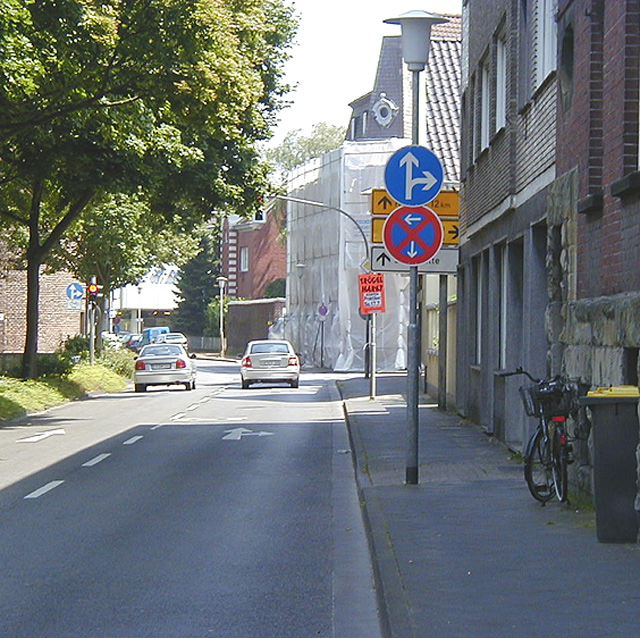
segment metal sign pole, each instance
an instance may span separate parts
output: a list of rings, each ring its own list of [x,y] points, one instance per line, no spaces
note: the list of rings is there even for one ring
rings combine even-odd
[[[427,236],[423,236],[417,229],[410,242],[409,252],[403,252],[402,245],[391,236],[385,239],[385,248],[394,245],[395,256],[399,258],[399,252],[408,259],[399,259],[410,265],[410,287],[407,365],[408,386],[407,391],[407,448],[406,485],[418,485],[418,401],[419,363],[418,264],[435,255],[442,245],[442,224],[436,220],[441,234],[434,253],[426,249],[435,243]],[[412,126],[413,146],[417,151],[419,140],[419,106],[420,92],[419,75],[428,60],[431,29],[433,25],[447,22],[446,18],[425,11],[415,10],[384,22],[392,24],[399,24],[402,29],[403,58],[412,74],[413,109]],[[408,206],[421,206],[437,196],[442,186],[443,168],[437,159],[438,177],[422,166],[415,176],[412,168],[421,164],[422,160],[410,151],[404,154],[395,154],[387,165],[385,172],[386,187],[395,200]],[[398,177],[402,175],[401,167],[404,167],[404,184],[400,183],[400,199],[397,195]],[[414,217],[410,214],[405,217],[405,223],[412,227]],[[420,198],[413,197],[414,186],[419,186]],[[394,157],[398,158],[399,166],[392,162]],[[391,217],[385,223],[385,235]],[[424,259],[417,259],[423,249]],[[428,225],[435,234],[433,223]],[[390,172],[393,178],[386,178]]]
[[[371,333],[370,338],[370,400],[374,400],[376,397],[376,370],[377,366],[376,347],[376,335],[377,313],[373,312],[370,316],[371,323],[370,324]]]
[[[407,359],[407,439],[405,481],[407,485],[417,485],[419,481],[419,401],[418,393],[419,379],[419,345],[418,322],[418,268],[416,264],[410,268],[409,308],[409,321],[407,337],[407,344],[408,348]],[[419,142],[419,83],[420,71],[416,70],[412,72],[413,111],[412,140],[416,146]]]
[[[88,312],[89,324],[89,361],[92,366],[95,360],[95,306],[93,301],[89,297],[89,293],[87,293]],[[90,276],[90,284],[96,284],[97,280],[96,276]]]

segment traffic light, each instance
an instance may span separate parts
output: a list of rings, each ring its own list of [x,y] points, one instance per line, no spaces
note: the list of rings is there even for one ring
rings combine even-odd
[[[88,301],[91,302],[96,302],[98,298],[101,294],[102,287],[103,286],[93,283],[87,285]]]

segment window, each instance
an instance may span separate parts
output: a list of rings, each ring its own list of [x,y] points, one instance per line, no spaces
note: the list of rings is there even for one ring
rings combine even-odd
[[[482,360],[482,343],[483,321],[483,291],[484,283],[482,258],[478,257],[473,260],[474,264],[475,286],[474,295],[475,293],[475,363],[480,364]]]
[[[249,250],[246,246],[240,248],[240,272],[248,272],[249,268]]]
[[[498,366],[501,370],[506,368],[507,356],[507,310],[508,306],[507,301],[508,288],[507,281],[507,271],[508,267],[507,260],[507,251],[506,244],[498,247],[499,285],[499,314],[498,318],[499,322],[499,362]]]
[[[471,83],[471,89],[469,102],[471,106],[470,111],[470,120],[469,124],[471,132],[471,160],[474,161],[478,150],[477,146],[478,144],[478,133],[477,126],[478,116],[476,108],[477,96],[477,78],[474,76]]]
[[[496,47],[496,130],[498,130],[506,125],[507,97],[507,48],[504,36],[497,38]]]
[[[555,18],[556,8],[556,0],[538,0],[537,27],[537,46],[536,83],[539,87],[546,78],[556,67],[557,34]]]
[[[562,39],[560,54],[559,69],[559,81],[562,99],[562,104],[565,109],[570,108],[572,99],[573,89],[574,63],[574,34],[572,26],[568,25],[565,29]]]
[[[486,61],[482,64],[481,71],[481,93],[480,97],[481,103],[480,126],[480,149],[481,151],[489,146],[490,134],[490,75],[488,63]]]

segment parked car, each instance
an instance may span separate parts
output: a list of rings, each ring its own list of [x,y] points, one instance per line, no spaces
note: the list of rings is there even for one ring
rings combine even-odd
[[[253,383],[262,382],[288,382],[293,389],[299,387],[300,367],[300,358],[295,352],[290,342],[283,340],[255,340],[248,343],[241,361],[241,377],[242,387],[246,389]]]
[[[160,335],[156,338],[155,343],[165,343],[178,344],[183,345],[186,349],[188,346],[188,341],[187,337],[183,334],[179,332],[172,332],[166,333]]]
[[[102,331],[100,334],[104,347],[110,348],[114,350],[120,349],[122,347],[122,343],[116,334],[106,331]]]
[[[142,346],[140,345],[142,340],[142,334],[136,333],[130,335],[124,346],[135,352],[139,352]]]
[[[150,385],[168,385],[183,384],[188,391],[196,388],[196,365],[194,361],[195,355],[190,356],[182,345],[176,344],[150,344],[142,348],[136,360],[134,368],[134,387],[136,392],[144,392]]]
[[[161,334],[169,333],[170,331],[169,327],[163,326],[153,326],[155,327],[144,328],[142,331],[142,340],[141,345],[144,346],[149,344],[154,343]]]

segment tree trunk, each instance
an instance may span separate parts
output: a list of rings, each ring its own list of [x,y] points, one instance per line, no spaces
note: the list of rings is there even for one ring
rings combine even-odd
[[[40,282],[39,278],[40,270],[40,263],[38,257],[29,257],[27,265],[27,296],[26,329],[25,347],[22,365],[22,377],[26,379],[35,379],[37,375],[38,333],[38,317]]]
[[[46,239],[41,244],[40,229],[40,221],[41,207],[45,182],[44,178],[35,179],[27,225],[29,233],[29,243],[26,255],[27,265],[27,302],[25,347],[22,363],[22,377],[26,379],[32,379],[37,376],[38,332],[39,314],[40,268],[53,247],[57,245],[68,228],[88,204],[93,196],[93,191],[86,191],[79,194],[77,198],[68,208],[66,212],[51,231]]]
[[[38,333],[39,291],[39,274],[41,262],[39,227],[40,208],[42,199],[44,180],[38,178],[34,183],[28,223],[29,237],[29,243],[27,251],[27,302],[25,348],[22,363],[22,377],[26,379],[35,379],[37,374]]]

